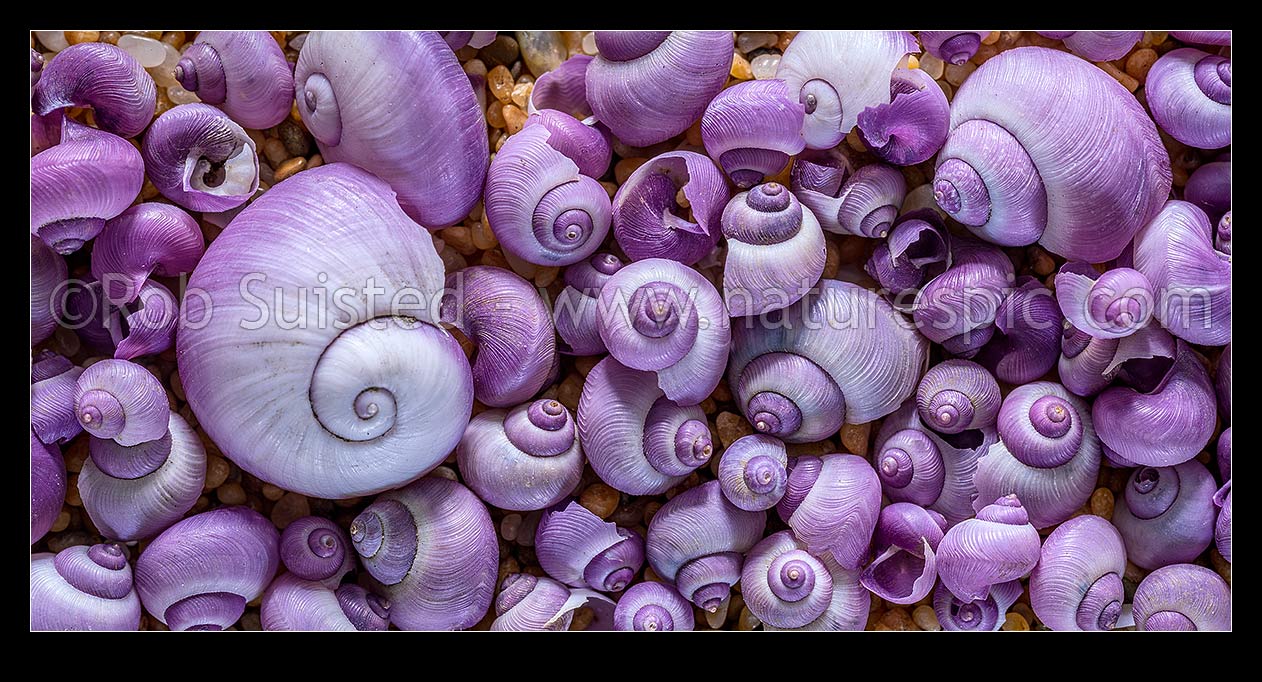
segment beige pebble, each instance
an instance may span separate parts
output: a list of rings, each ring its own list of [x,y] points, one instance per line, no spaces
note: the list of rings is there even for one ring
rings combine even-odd
[[[749,80],[753,78],[752,68],[749,61],[739,53],[733,52],[733,57],[730,72],[731,77],[740,80]]]
[[[1015,612],[1011,612],[1006,615],[1004,624],[1000,627],[1002,631],[1029,631],[1030,627],[1028,622],[1024,617]]]
[[[1099,62],[1096,65],[1111,76],[1130,92],[1134,92],[1139,87],[1139,81],[1135,78],[1129,75],[1110,62]]]
[[[1107,519],[1111,519],[1115,506],[1115,502],[1113,494],[1108,488],[1100,487],[1095,490],[1091,496],[1090,501],[1090,509],[1092,514]]]
[[[754,429],[742,416],[732,412],[725,411],[719,414],[716,420],[716,428],[720,442],[725,449],[740,437],[754,433]]]
[[[917,627],[923,631],[941,631],[942,627],[933,608],[927,605],[920,605],[915,608],[912,613],[912,618]]]
[[[861,457],[866,457],[868,453],[871,430],[871,422],[862,424],[844,424],[840,431],[841,442],[847,451]]]
[[[474,254],[478,251],[477,247],[473,244],[472,233],[468,226],[461,225],[457,225],[441,230],[440,235],[445,244],[465,256],[470,256]]]
[[[208,491],[216,489],[224,484],[230,473],[230,465],[228,461],[222,457],[212,455],[208,455],[207,459],[206,476],[204,490]]]
[[[635,170],[649,160],[644,157],[631,157],[620,160],[615,166],[615,177],[618,185],[622,185],[630,176]]]
[[[502,111],[505,122],[505,128],[509,135],[517,134],[523,128],[528,116],[524,110],[514,105],[505,104]]]
[[[262,488],[262,494],[267,500],[275,502],[279,500],[284,496],[286,491],[276,486],[269,483],[265,483]]]
[[[216,489],[216,496],[224,505],[237,505],[244,504],[247,500],[246,492],[239,482],[231,481],[223,484]]]
[[[561,271],[560,267],[554,266],[540,267],[533,279],[535,285],[541,288],[545,288],[551,285],[557,278]]]
[[[615,510],[620,500],[620,493],[609,486],[602,483],[594,483],[583,490],[578,501],[580,505],[586,508],[594,514],[603,519],[608,518]]]
[[[266,141],[261,151],[268,162],[273,168],[276,168],[290,157],[281,140],[277,138],[271,138]]]
[[[487,86],[492,95],[503,104],[510,102],[514,84],[512,75],[508,68],[501,64],[494,67],[487,75]]]
[[[283,530],[294,521],[310,515],[311,511],[309,500],[306,496],[293,492],[287,492],[276,503],[271,512],[271,520],[276,527]]]
[[[75,507],[82,507],[82,500],[78,488],[78,475],[73,474],[68,476],[65,500],[66,504]]]
[[[50,532],[60,532],[66,530],[70,523],[71,517],[70,512],[63,508],[59,513],[50,529]]]
[[[294,157],[283,162],[275,171],[275,182],[278,183],[305,169],[308,161],[302,157]]]
[[[500,536],[505,540],[511,542],[516,539],[523,520],[522,514],[512,513],[504,516],[500,524]]]
[[[882,615],[880,622],[895,631],[912,631],[917,629],[910,613],[903,607],[896,606],[891,608]]]
[[[996,43],[1000,40],[1001,35],[1001,31],[992,31],[985,37],[980,41],[984,45],[992,45]]]
[[[533,83],[528,82],[515,85],[512,90],[511,95],[512,102],[523,109],[526,109],[533,87]]]
[[[1016,602],[1011,608],[1012,612],[1021,616],[1029,625],[1036,621],[1036,615],[1029,604],[1021,602]]]
[[[83,43],[97,42],[101,34],[97,31],[67,31],[63,33],[68,44],[73,45]]]
[[[503,105],[497,101],[489,104],[486,110],[486,121],[492,128],[501,129],[505,127],[506,123],[503,114]]]
[[[956,87],[964,83],[971,73],[976,70],[977,65],[967,61],[966,63],[961,65],[949,64],[945,65],[944,72],[946,81]]]
[[[1158,57],[1157,51],[1146,47],[1133,52],[1126,60],[1125,70],[1127,74],[1141,83],[1145,82],[1148,73]]]
[[[86,434],[82,437],[76,438],[65,451],[64,456],[67,471],[71,473],[78,473],[82,468],[89,455],[89,438]]]
[[[471,238],[473,246],[480,250],[487,250],[495,247],[498,243],[497,239],[490,225],[485,222],[475,222],[470,226]]]
[[[758,617],[754,615],[746,604],[740,611],[737,621],[737,629],[740,631],[753,631],[760,627],[762,623]]]

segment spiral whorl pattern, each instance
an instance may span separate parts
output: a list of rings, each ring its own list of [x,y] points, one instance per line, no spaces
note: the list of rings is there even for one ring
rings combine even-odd
[[[67,107],[91,107],[99,128],[123,137],[133,137],[143,132],[153,118],[156,102],[156,86],[153,79],[135,58],[117,46],[102,42],[89,42],[73,45],[61,51],[41,70],[39,82],[35,84],[31,105],[34,112],[43,116]]]
[[[802,298],[818,281],[824,270],[826,255],[824,235],[813,213],[801,204],[783,184],[769,182],[733,197],[724,210],[722,220],[724,233],[727,238],[728,252],[724,268],[723,293],[729,313],[735,316],[758,315],[786,307]]]
[[[646,556],[655,572],[667,580],[678,581],[680,593],[700,606],[712,610],[727,596],[728,588],[740,578],[740,555],[750,549],[762,536],[766,523],[766,513],[741,510],[726,500],[717,481],[710,481],[677,495],[666,503],[651,520],[646,540]]]
[[[937,555],[939,574],[943,584],[954,595],[963,601],[975,601],[985,598],[992,585],[1020,579],[1028,575],[1038,562],[1041,542],[1037,530],[1030,524],[1028,515],[1016,495],[1008,495],[979,510],[976,518],[959,523],[948,530],[939,545]]]
[[[687,474],[706,463],[710,458],[713,448],[704,413],[698,406],[681,406],[664,396],[653,373],[629,369],[610,356],[598,363],[588,374],[577,411],[579,441],[596,474],[605,482],[616,489],[633,495],[660,494],[683,481]]]
[[[980,511],[984,500],[1014,493],[1021,499],[1032,523],[1037,528],[1045,528],[1065,520],[1088,501],[1095,487],[1102,452],[1086,402],[1071,394],[1058,384],[1047,382],[1037,382],[1021,386],[1010,392],[999,412],[998,428],[1000,443],[991,449],[979,460],[974,480],[978,493],[973,507]]]
[[[912,33],[900,31],[802,31],[785,51],[776,73],[777,78],[784,80],[791,94],[796,94],[805,107],[806,120],[801,133],[807,146],[813,149],[828,149],[834,147],[855,127],[859,115],[866,108],[890,102],[890,75],[903,57],[919,50]]]
[[[788,460],[786,450],[782,442],[769,436],[754,434],[737,439],[725,450],[719,463],[717,475],[723,494],[733,504],[748,511],[763,511],[776,505],[783,496],[787,486],[788,478],[787,468]]]
[[[996,631],[1004,624],[1006,611],[1017,599],[1023,591],[1020,582],[1016,580],[992,586],[982,600],[964,601],[959,599],[948,590],[944,583],[940,582],[934,592],[933,606],[939,621],[945,631]]]
[[[145,136],[141,151],[148,177],[165,197],[189,210],[209,212],[227,211],[240,206],[253,197],[259,185],[259,165],[255,141],[225,113],[207,104],[192,103],[180,105],[166,111],[154,122]]]
[[[852,283],[823,279],[815,292],[783,310],[774,329],[757,325],[734,325],[728,381],[736,390],[738,404],[756,428],[760,420],[771,428],[759,431],[792,442],[809,442],[827,437],[844,422],[859,424],[890,414],[913,392],[927,357],[927,343],[887,301]],[[784,415],[802,420],[796,429],[787,427]],[[763,395],[771,401],[765,406],[755,403],[756,396]],[[855,357],[870,358],[870,362],[853,363]],[[782,363],[801,368],[787,372]],[[778,416],[778,424],[760,415]]]
[[[84,462],[78,481],[79,492],[85,510],[97,528],[107,537],[119,540],[137,540],[154,536],[182,518],[197,502],[205,484],[206,456],[204,446],[193,429],[179,414],[168,410],[168,420],[163,437],[131,447],[123,446],[112,440],[92,438],[88,446],[90,458]]]
[[[472,406],[474,381],[463,352],[453,336],[433,325],[443,284],[441,260],[398,206],[384,182],[351,165],[333,164],[311,170],[280,184],[240,213],[207,251],[189,281],[207,295],[185,298],[186,319],[208,321],[182,329],[177,340],[181,379],[200,424],[226,455],[247,471],[282,488],[328,499],[363,495],[401,485],[437,466],[458,443]],[[326,307],[301,303],[318,287],[363,292],[364,298],[341,296],[335,325]],[[409,306],[405,319],[390,301],[402,292],[421,298],[423,307]],[[240,343],[250,343],[251,353],[239,353]],[[288,256],[296,252],[309,254],[302,260]],[[257,244],[274,244],[277,249],[259,249]]]
[[[567,409],[554,399],[544,399],[521,405],[510,411],[490,410],[480,413],[471,420],[457,448],[457,462],[465,483],[487,503],[503,509],[526,511],[545,508],[560,501],[578,486],[583,470],[583,457],[576,435],[574,422]]]
[[[917,35],[922,47],[931,54],[950,64],[961,65],[968,61],[977,51],[981,44],[981,40],[989,35],[990,31],[918,31]]]
[[[1071,262],[1062,267],[1055,280],[1057,301],[1067,320],[1076,328],[1095,338],[1112,339],[1127,336],[1146,325],[1153,314],[1156,300],[1152,285],[1142,273],[1130,268],[1115,268],[1100,275],[1089,263]]]
[[[148,613],[174,630],[201,629],[224,629],[235,623],[243,613],[246,603],[260,596],[273,578],[279,564],[279,533],[269,520],[247,507],[223,507],[186,518],[170,527],[146,546],[135,565],[136,589]]]
[[[621,631],[691,631],[694,626],[693,606],[671,586],[658,582],[641,582],[629,588],[619,600],[614,611],[614,629]]]
[[[1031,605],[1039,619],[1054,630],[1110,630],[1117,623],[1124,599],[1122,579],[1126,566],[1126,557],[1121,534],[1106,520],[1094,515],[1084,515],[1070,519],[1059,526],[1045,540],[1039,561],[1030,578]]]
[[[352,523],[350,534],[355,550],[378,586],[375,591],[390,602],[390,620],[401,629],[451,630],[468,628],[480,620],[490,605],[495,588],[498,551],[495,530],[486,507],[473,492],[456,482],[441,477],[426,477],[402,488],[382,494]]]
[[[565,138],[546,124],[525,126],[520,133],[511,137],[493,160],[487,173],[486,218],[507,253],[531,263],[547,266],[563,266],[581,261],[593,254],[608,233],[612,215],[609,195],[589,173],[603,174],[604,169],[581,158],[574,159],[566,154]],[[572,121],[579,129],[590,130],[576,121]],[[608,145],[595,132],[598,144]]]
[[[764,622],[780,628],[799,628],[817,619],[827,610],[832,597],[832,576],[822,561],[798,546],[789,534],[780,532],[762,541],[750,553],[742,574],[743,595],[750,610]]]
[[[875,468],[887,494],[891,500],[923,505],[931,504],[939,498],[943,488],[945,473],[942,456],[933,440],[923,431],[911,427],[896,432],[885,438],[874,454]]]
[[[998,384],[988,370],[969,360],[951,359],[938,364],[929,369],[921,379],[916,392],[916,402],[919,415],[926,425],[940,433],[953,434],[967,430],[994,425],[997,420],[1002,400]]]
[[[951,132],[938,157],[933,191],[940,207],[986,240],[1009,247],[1039,242],[1048,250],[1071,259],[1101,262],[1117,257],[1136,231],[1156,214],[1172,186],[1169,159],[1153,124],[1133,96],[1099,69],[1077,57],[1046,48],[1028,47],[1005,51],[978,68],[958,90],[951,106]],[[1123,169],[1110,159],[1128,159]],[[1068,166],[1066,159],[1083,159]]]
[[[280,542],[280,558],[286,569],[302,580],[322,582],[331,589],[335,588],[345,574],[354,568],[354,559],[350,539],[346,532],[329,519],[313,516],[296,519],[282,532]]]
[[[1135,592],[1133,599],[1133,612],[1137,630],[1231,630],[1231,592],[1225,581],[1210,569],[1190,564],[1178,564],[1157,569],[1144,578]]]
[[[765,629],[844,630],[861,630],[866,623],[871,594],[858,584],[858,572],[844,570],[828,557],[814,556],[790,531],[782,531],[766,537],[748,552],[741,577],[742,595],[750,611],[762,621]]]
[[[165,390],[160,381],[144,367],[128,361],[108,359],[89,366],[78,378],[74,403],[79,422],[86,431],[98,438],[111,438],[124,446],[132,446],[159,438],[165,433],[169,412]]]
[[[1205,149],[1217,149],[1231,144],[1231,63],[1228,58],[1210,54],[1194,48],[1180,48],[1163,54],[1151,68],[1145,88],[1153,118],[1162,129],[1180,142],[1190,146]]]
[[[196,92],[202,101],[216,105],[242,126],[253,129],[265,129],[279,124],[287,116],[294,101],[294,82],[292,70],[277,42],[267,31],[203,31],[198,34],[196,42],[186,50],[176,68],[175,77],[189,92]]]
[[[484,117],[467,74],[441,36],[433,31],[312,31],[307,37],[294,70],[296,102],[302,120],[312,133],[326,162],[348,162],[388,182],[404,212],[413,220],[432,230],[464,220],[482,193],[489,160]],[[383,93],[391,93],[389,107],[381,106]]]
[[[608,312],[599,319],[599,332],[612,357],[632,369],[655,372],[659,386],[669,399],[684,405],[695,405],[709,395],[721,379],[727,360],[729,340],[728,317],[718,292],[700,273],[675,261],[653,258],[626,265],[612,275],[601,290],[599,305]]]
[[[125,550],[118,544],[98,544],[90,547],[82,545],[70,547],[55,555],[42,553],[32,555],[30,567],[31,591],[31,630],[137,630],[140,622],[141,604],[133,585],[133,573]]]
[[[1212,501],[1217,486],[1207,468],[1198,461],[1191,460],[1172,467],[1143,467],[1135,469],[1129,480],[1124,494],[1115,507],[1112,521],[1125,541],[1127,559],[1141,568],[1153,569],[1172,564],[1190,562],[1208,548],[1213,539],[1217,510]]]

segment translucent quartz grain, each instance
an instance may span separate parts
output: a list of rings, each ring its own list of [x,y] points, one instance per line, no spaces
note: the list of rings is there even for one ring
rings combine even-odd
[[[135,58],[144,68],[152,68],[163,64],[166,59],[166,45],[157,40],[133,34],[127,34],[120,37],[118,46]]]
[[[942,628],[934,610],[931,606],[925,605],[920,605],[915,608],[912,614],[912,618],[917,627],[923,631],[940,631]]]
[[[763,47],[774,47],[777,43],[779,38],[777,34],[768,32],[743,32],[737,35],[736,42],[737,48],[743,55]]]
[[[743,56],[738,53],[734,53],[730,73],[731,76],[739,80],[750,80],[753,76],[749,61]]]
[[[63,34],[67,42],[72,45],[81,43],[94,42],[98,41],[100,34],[98,31],[68,31]]]
[[[568,54],[558,31],[516,31],[516,36],[521,54],[527,68],[537,76],[556,68],[567,58]]]
[[[924,53],[919,59],[919,68],[930,76],[934,81],[940,78],[944,75],[945,67],[945,63],[940,59],[928,53]]]
[[[512,74],[509,69],[502,65],[499,65],[491,69],[487,76],[487,81],[489,89],[493,96],[503,104],[508,104],[511,100],[511,93],[514,86]]]
[[[757,56],[750,64],[752,73],[755,79],[762,80],[774,79],[781,57],[779,54],[774,54],[768,53]]]
[[[505,123],[505,127],[509,135],[515,134],[521,130],[527,120],[528,116],[524,110],[511,104],[507,104],[502,107],[502,112]]]
[[[34,31],[40,43],[54,53],[59,52],[69,46],[69,44],[63,31]]]
[[[173,86],[166,89],[167,96],[175,105],[200,102],[200,98],[194,93],[188,91],[178,86]]]
[[[944,71],[947,82],[957,87],[963,83],[972,72],[976,70],[977,66],[969,61],[962,65],[953,65],[955,64],[946,65]]]
[[[157,66],[148,69],[149,73],[153,78],[157,86],[164,88],[179,87],[180,83],[174,78],[174,71],[181,57],[180,51],[169,43],[160,43],[164,48],[165,57],[163,62]]]
[[[587,32],[583,37],[581,45],[582,52],[588,55],[597,55],[598,51],[594,35],[594,32]]]
[[[533,87],[533,83],[521,83],[513,87],[511,94],[511,99],[513,103],[520,107],[525,108],[529,100]]]

